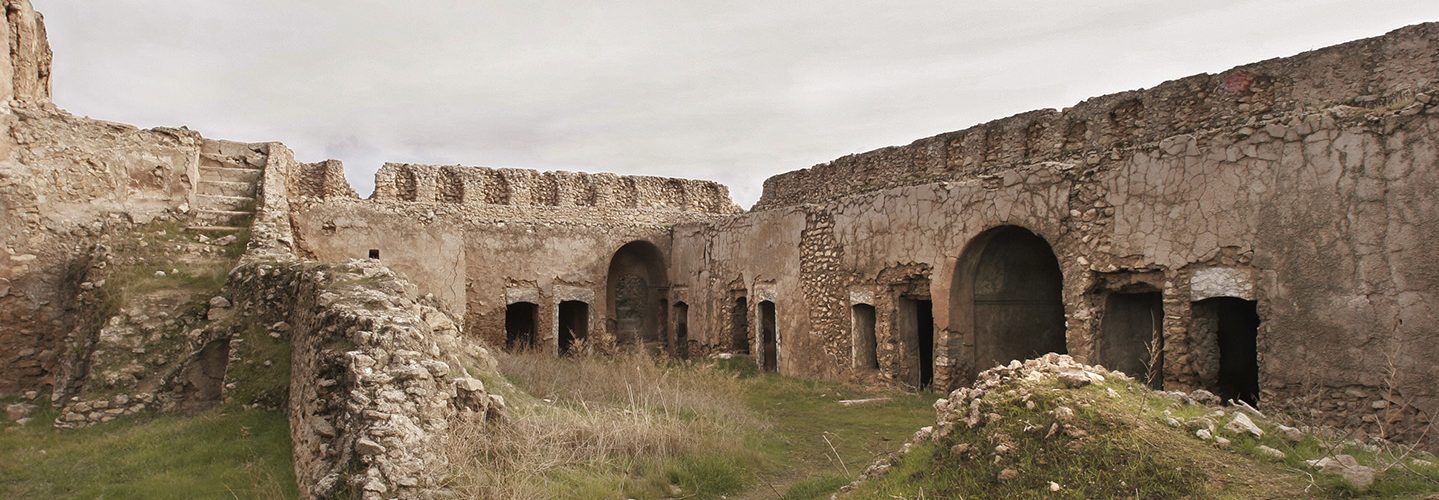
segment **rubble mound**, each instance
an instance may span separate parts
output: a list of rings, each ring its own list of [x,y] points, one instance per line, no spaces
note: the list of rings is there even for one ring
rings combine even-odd
[[[1067,355],[1052,354],[1022,362],[1017,361],[982,372],[972,386],[959,389],[936,402],[937,424],[920,429],[901,449],[876,462],[836,496],[848,498],[980,497],[1057,496],[1083,498],[1137,497],[1166,498],[1234,495],[1268,497],[1357,495],[1423,497],[1439,492],[1439,471],[1432,456],[1406,446],[1377,442],[1358,442],[1332,430],[1292,427],[1240,401],[1224,406],[1218,397],[1201,389],[1190,393],[1153,391],[1124,374],[1076,362]]]

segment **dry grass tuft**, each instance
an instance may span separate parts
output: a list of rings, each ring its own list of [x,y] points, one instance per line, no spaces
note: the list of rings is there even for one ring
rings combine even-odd
[[[475,498],[551,498],[622,485],[642,467],[663,466],[664,461],[700,456],[738,456],[745,453],[745,432],[765,426],[743,403],[740,381],[732,374],[705,365],[672,365],[637,352],[613,357],[558,358],[544,353],[497,354],[500,372],[526,394],[504,394],[510,402],[509,418],[500,423],[460,422],[454,425],[448,453],[455,470],[453,485],[461,496]]]

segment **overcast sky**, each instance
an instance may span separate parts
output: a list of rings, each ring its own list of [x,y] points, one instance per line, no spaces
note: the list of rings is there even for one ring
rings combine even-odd
[[[436,163],[671,176],[721,181],[746,208],[758,199],[764,178],[858,152],[894,145],[1033,109],[1066,107],[1091,96],[1151,86],[1163,81],[1376,35],[1412,23],[1439,20],[1439,0],[1191,1],[955,0],[941,1],[685,1],[599,2],[428,0],[33,0],[45,15],[55,56],[54,81],[56,103],[74,113],[147,127],[186,125],[212,138],[285,142],[304,161],[343,159],[352,184],[364,195],[372,189],[374,171],[384,162]]]

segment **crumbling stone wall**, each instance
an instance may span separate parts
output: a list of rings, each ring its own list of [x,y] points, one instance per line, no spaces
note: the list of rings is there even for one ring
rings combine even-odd
[[[522,169],[497,169],[481,167],[438,166],[389,163],[383,166],[376,175],[376,189],[371,199],[384,202],[395,201],[550,207],[589,207],[671,211],[717,214],[733,214],[740,210],[731,200],[727,188],[715,182],[640,176],[619,176],[612,174],[591,174],[559,171],[545,172]],[[307,191],[304,195],[333,198]]]
[[[330,498],[340,494],[366,498],[426,498],[442,493],[448,468],[444,452],[449,422],[458,418],[498,418],[505,402],[497,396],[490,397],[474,374],[495,369],[485,348],[461,340],[458,326],[441,311],[415,299],[414,288],[377,263],[360,261],[337,266],[289,262],[254,261],[234,270],[229,284],[242,306],[291,325],[292,358],[289,414],[296,469],[302,494],[307,498]]]
[[[358,200],[336,184],[326,188],[315,187],[338,178],[338,162],[300,166],[290,181],[295,225],[301,252],[327,262],[369,258],[373,250],[382,262],[414,281],[423,293],[432,294],[447,312],[464,319],[464,331],[493,345],[503,345],[505,308],[516,300],[538,304],[540,343],[548,349],[559,349],[558,304],[572,299],[589,304],[589,343],[602,346],[614,343],[606,286],[610,261],[621,247],[636,240],[652,243],[667,257],[671,227],[676,223],[712,219],[738,211],[724,187],[711,182],[580,173],[388,164],[376,176],[376,191],[370,200]]]
[[[99,236],[189,209],[202,145],[199,135],[184,129],[146,130],[71,116],[46,103],[11,101],[0,119],[6,125],[0,148],[8,152],[0,162],[0,243],[5,253],[0,258],[0,323],[7,325],[0,333],[0,395],[45,389],[52,384],[59,356],[59,339],[75,327],[74,316],[65,313],[74,303],[90,260],[88,251]]]
[[[675,287],[685,289],[691,305],[690,338],[713,348],[725,345],[730,321],[722,312],[737,279],[753,294],[774,294],[779,312],[781,372],[813,376],[852,376],[848,307],[852,293],[824,291],[842,286],[892,301],[902,280],[885,270],[918,264],[927,267],[937,332],[936,385],[951,388],[976,373],[973,330],[964,324],[954,278],[966,246],[984,231],[1003,225],[1018,225],[1042,237],[1053,249],[1062,271],[1068,351],[1083,361],[1095,355],[1103,302],[1094,300],[1106,281],[1120,274],[1148,275],[1163,295],[1164,384],[1169,388],[1206,387],[1214,383],[1212,341],[1191,331],[1190,303],[1217,295],[1257,300],[1261,321],[1259,340],[1262,404],[1301,411],[1328,423],[1392,437],[1417,438],[1439,406],[1433,385],[1436,326],[1436,254],[1423,235],[1439,234],[1439,208],[1436,204],[1436,87],[1439,70],[1439,24],[1404,28],[1382,37],[1166,83],[1152,89],[1094,98],[1066,110],[1033,112],[771,178],[757,210],[726,220],[676,228],[673,254],[696,262],[675,262]],[[899,363],[887,359],[883,370],[893,377]]]

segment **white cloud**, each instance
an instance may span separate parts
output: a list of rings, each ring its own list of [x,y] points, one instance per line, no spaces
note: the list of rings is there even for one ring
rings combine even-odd
[[[763,178],[856,152],[913,140],[1040,107],[1064,107],[1085,98],[1379,34],[1407,24],[1439,19],[1439,3],[1425,0],[1325,0],[1306,2],[1239,1],[1185,2],[1098,1],[766,2],[560,2],[317,0],[34,0],[47,19],[56,56],[56,101],[72,112],[145,126],[187,124],[211,137],[250,141],[281,140],[310,162],[337,155],[358,191],[369,192],[373,172],[384,160],[595,171],[714,179],[726,183],[743,206],[757,200]]]

